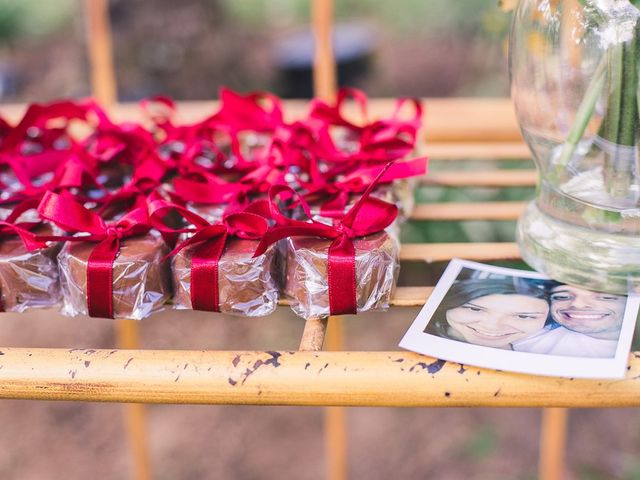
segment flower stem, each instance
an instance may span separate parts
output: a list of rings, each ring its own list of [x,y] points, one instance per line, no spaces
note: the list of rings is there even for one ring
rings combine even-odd
[[[635,146],[638,121],[637,98],[638,78],[636,54],[636,37],[624,43],[613,46],[609,51],[609,82],[611,86],[607,110],[600,133],[603,143],[604,159],[603,170],[604,180],[608,194],[615,198],[626,198],[629,193],[629,189],[634,179],[630,177],[634,169],[635,150],[628,148]]]
[[[576,114],[575,120],[563,145],[562,150],[558,158],[556,159],[555,164],[562,167],[566,166],[572,157],[578,143],[583,136],[585,131],[594,112],[596,104],[604,89],[608,64],[607,58],[603,57],[598,66],[584,96],[582,101]]]

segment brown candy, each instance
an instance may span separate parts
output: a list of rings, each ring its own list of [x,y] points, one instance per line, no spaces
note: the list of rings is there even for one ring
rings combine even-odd
[[[121,247],[113,265],[113,312],[115,318],[143,319],[154,311],[159,310],[170,297],[171,293],[167,262],[161,260],[169,251],[161,238],[150,233],[142,236],[127,238],[121,241]],[[67,242],[63,247],[58,257],[64,303],[63,313],[74,316],[87,313],[87,266],[88,258],[97,243],[83,242]]]
[[[291,306],[295,313],[306,319],[325,317],[329,315],[329,291],[327,275],[328,253],[331,241],[314,237],[294,237],[287,240],[286,293],[292,300]],[[356,299],[358,312],[388,309],[399,270],[399,247],[395,238],[384,231],[365,237],[354,239],[356,272]]]
[[[0,238],[0,293],[3,306],[6,311],[22,312],[28,308],[44,308],[56,305],[60,300],[60,293],[58,271],[55,258],[59,248],[58,244],[52,244],[48,247],[30,252],[24,246],[21,240],[17,237]],[[44,227],[34,232],[44,235],[51,234],[51,227]]]
[[[276,256],[274,247],[269,248],[263,255],[253,258],[253,254],[258,244],[257,241],[237,239],[233,239],[228,241],[218,266],[219,305],[221,313],[226,313],[252,317],[268,315],[274,311],[277,306],[279,297],[278,285],[276,279]],[[172,275],[175,288],[174,306],[180,309],[191,309],[191,260],[193,252],[198,246],[186,247],[174,256],[172,263]]]

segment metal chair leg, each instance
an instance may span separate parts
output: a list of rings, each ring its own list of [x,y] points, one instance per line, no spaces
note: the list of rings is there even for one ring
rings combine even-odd
[[[134,472],[133,477],[136,480],[151,480],[152,477],[150,456],[148,447],[146,417],[146,407],[142,404],[129,403],[124,405],[125,412],[125,423]],[[118,347],[122,349],[132,349],[139,348],[139,322],[131,320],[119,320],[117,324]]]
[[[325,447],[327,462],[327,476],[328,480],[346,480],[348,467],[347,454],[346,409],[343,407],[326,407],[325,412]],[[343,319],[340,317],[330,317],[329,320],[326,341],[327,350],[340,350],[344,349],[344,332]]]
[[[546,408],[542,410],[542,419],[540,443],[539,476],[540,480],[560,480],[564,477],[566,442],[568,418],[568,409],[564,408]]]

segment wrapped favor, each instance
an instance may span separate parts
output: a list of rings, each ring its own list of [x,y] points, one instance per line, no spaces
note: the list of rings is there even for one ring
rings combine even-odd
[[[32,222],[13,222],[20,216],[19,207],[4,221],[0,221],[0,311],[21,312],[29,308],[43,308],[55,306],[60,300],[59,280],[56,259],[59,244],[45,242],[39,239],[38,235],[51,235],[51,227],[45,224]]]
[[[146,208],[137,208],[116,221],[108,222],[72,199],[48,191],[37,209],[41,216],[55,223],[62,229],[76,235],[64,238],[66,242],[58,256],[61,288],[63,296],[63,313],[70,316],[83,315],[104,318],[141,319],[162,308],[171,295],[167,263],[164,259],[169,250],[159,235],[151,233]]]
[[[306,221],[291,219],[280,212],[281,201],[294,198],[298,195],[290,188],[285,186],[273,186],[269,193],[275,225],[268,229],[255,255],[262,254],[270,246],[287,238],[285,291],[290,298],[292,309],[305,319],[388,309],[399,270],[399,246],[397,241],[384,230],[395,221],[397,214],[397,206],[369,196],[380,178],[389,169],[390,163],[369,186],[360,199],[346,214],[329,225],[310,219]],[[302,198],[297,200],[307,212],[308,208]]]
[[[261,216],[247,211],[226,215],[220,222],[212,224],[205,219],[182,207],[162,201],[157,201],[150,204],[150,215],[153,226],[164,233],[178,233],[161,221],[169,212],[179,212],[192,227],[179,230],[184,236],[172,252],[171,272],[175,291],[174,307],[178,309],[189,309],[224,313],[252,317],[264,316],[273,312],[277,306],[279,298],[279,290],[277,278],[278,270],[275,247],[267,248],[260,256],[253,255],[267,227],[267,220]]]
[[[329,278],[331,241],[314,237],[294,237],[287,239],[285,293],[292,300],[291,307],[296,314],[304,318],[319,318],[328,316],[331,312]],[[399,250],[397,241],[385,231],[354,239],[355,301],[355,313],[388,309],[399,271]]]

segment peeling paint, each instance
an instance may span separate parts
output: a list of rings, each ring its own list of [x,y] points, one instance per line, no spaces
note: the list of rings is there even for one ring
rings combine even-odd
[[[280,352],[272,351],[268,351],[265,353],[269,354],[272,358],[263,363],[266,365],[267,364],[271,364],[275,367],[277,367],[281,366],[279,359],[281,355],[281,353]]]
[[[263,366],[270,365],[276,368],[282,366],[278,359],[281,357],[281,353],[276,351],[266,351],[265,353],[272,357],[264,361],[260,359],[254,362],[253,366],[251,368],[247,368],[244,372],[243,371],[241,384],[244,384],[248,378],[256,372],[259,368]]]
[[[88,368],[91,362],[87,360],[83,362],[85,363],[84,364],[85,368]]]
[[[439,372],[446,363],[446,360],[437,360],[432,363],[428,364],[424,362],[419,362],[412,366],[409,371],[412,372],[418,367],[422,370],[427,369],[428,373],[435,374]]]
[[[241,355],[236,355],[232,361],[232,365],[236,368],[239,363],[241,358]]]
[[[238,382],[229,377],[228,379],[228,383],[233,386],[235,386],[237,383]]]

